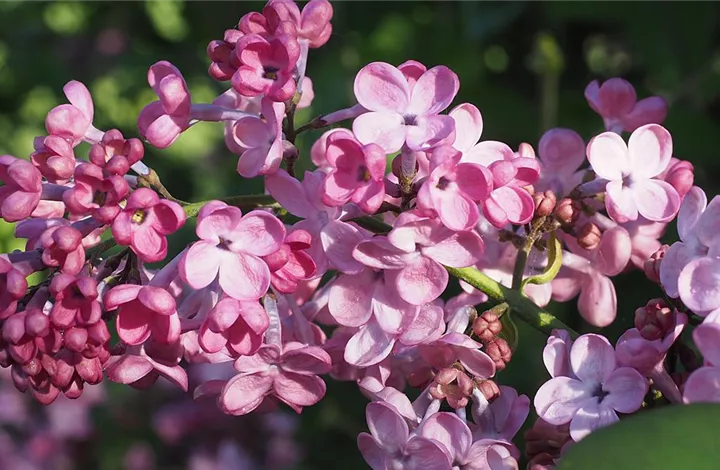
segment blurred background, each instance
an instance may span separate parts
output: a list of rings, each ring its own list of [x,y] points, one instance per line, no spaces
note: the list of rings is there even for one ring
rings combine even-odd
[[[586,139],[602,131],[602,120],[588,107],[582,92],[591,80],[621,76],[635,85],[639,98],[659,94],[670,102],[669,116],[664,124],[673,135],[675,156],[694,163],[696,181],[711,197],[718,192],[720,169],[720,3],[710,2],[345,2],[334,2],[333,35],[327,46],[311,52],[308,69],[316,95],[311,109],[301,111],[296,123],[353,104],[352,81],[357,71],[371,60],[398,64],[412,58],[430,66],[445,64],[458,74],[462,84],[455,104],[467,101],[479,106],[485,122],[483,139],[502,140],[515,149],[521,141],[535,145],[544,131],[555,126],[574,128]],[[365,430],[364,409],[366,402],[353,383],[329,383],[326,399],[297,416],[288,408],[249,417],[227,417],[216,411],[214,403],[194,404],[188,396],[159,381],[150,391],[139,392],[109,383],[87,389],[80,401],[61,400],[43,409],[15,390],[5,370],[0,376],[0,470],[51,469],[135,470],[306,469],[366,469],[356,446],[356,434]],[[156,98],[145,81],[148,67],[158,60],[169,60],[181,68],[196,102],[209,102],[227,87],[208,78],[205,48],[210,40],[218,39],[248,11],[263,9],[260,2],[161,1],[145,2],[0,2],[0,152],[28,159],[34,136],[43,135],[45,114],[63,101],[62,86],[72,78],[87,84],[95,101],[95,126],[101,129],[119,128],[127,136],[137,136],[135,122],[139,109]],[[145,163],[156,169],[173,196],[190,201],[261,191],[261,182],[242,180],[235,171],[237,158],[224,148],[221,125],[197,124],[166,151],[146,149]],[[547,377],[540,354],[546,338],[520,324],[520,346],[510,366],[498,375],[498,381],[531,395]],[[619,304],[617,321],[606,331],[612,341],[632,323],[634,309],[661,293],[638,272],[615,277]],[[551,304],[549,309],[582,332],[590,332],[571,304]],[[0,252],[22,248],[23,242],[12,239],[12,225],[0,223]],[[192,239],[194,227],[190,224],[172,240],[171,255]],[[318,132],[301,136],[299,143],[303,160]],[[670,225],[664,241],[675,241],[675,227]]]

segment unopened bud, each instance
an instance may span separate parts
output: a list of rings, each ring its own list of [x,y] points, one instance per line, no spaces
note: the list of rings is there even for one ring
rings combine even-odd
[[[553,191],[547,190],[548,191],[535,193],[533,197],[535,206],[535,217],[544,217],[548,216],[552,214],[557,202],[556,197]]]
[[[656,283],[660,283],[659,273],[660,271],[661,262],[670,246],[666,244],[660,247],[655,253],[653,253],[649,259],[644,262],[643,269],[645,274],[648,279]]]
[[[486,311],[474,321],[472,328],[474,333],[482,343],[487,343],[492,341],[502,331],[502,325],[497,315],[491,312]]]
[[[456,409],[465,407],[469,402],[469,398],[472,394],[473,386],[472,380],[463,372],[455,368],[446,368],[439,371],[434,380],[432,385],[429,390],[431,396],[436,399],[445,399],[450,406]]]
[[[594,250],[600,243],[602,236],[600,229],[592,222],[588,222],[581,228],[578,234],[577,238],[577,242],[580,247],[586,250]]]
[[[299,154],[298,150],[296,146],[290,142],[286,140],[282,141],[283,147],[283,159],[286,161],[294,161],[298,158]]]
[[[521,157],[528,158],[535,158],[536,156],[534,149],[531,144],[524,142],[519,145],[517,154]]]
[[[581,211],[581,205],[576,201],[569,198],[563,198],[557,204],[554,213],[557,220],[564,226],[572,226],[579,218]]]
[[[497,384],[493,380],[487,379],[475,384],[478,389],[489,402],[495,399],[500,394],[500,390]]]
[[[506,340],[502,338],[495,338],[494,340],[486,345],[486,354],[492,359],[495,364],[497,372],[503,370],[512,358],[512,351]]]
[[[675,313],[667,304],[663,299],[652,299],[643,307],[636,309],[635,313],[634,324],[643,338],[651,341],[665,338],[671,331],[674,327],[675,321]]]
[[[694,182],[694,167],[689,161],[679,160],[671,164],[665,177],[665,181],[674,187],[681,198],[685,196],[693,186]]]

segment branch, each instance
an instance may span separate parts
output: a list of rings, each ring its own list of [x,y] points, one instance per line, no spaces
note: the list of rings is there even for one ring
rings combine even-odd
[[[226,203],[231,206],[242,208],[268,208],[279,209],[282,207],[269,195],[241,195],[237,196],[232,196],[216,199]],[[211,201],[201,201],[199,202],[184,204],[183,208],[188,218],[195,217],[205,204]]]

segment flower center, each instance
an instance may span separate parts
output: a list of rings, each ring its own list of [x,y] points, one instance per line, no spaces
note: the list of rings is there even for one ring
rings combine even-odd
[[[450,180],[444,176],[441,176],[438,181],[436,188],[440,190],[446,190],[450,183]]]
[[[414,115],[408,115],[404,116],[404,124],[407,126],[415,126],[417,125],[416,116]]]
[[[146,215],[145,211],[141,209],[137,209],[133,214],[131,218],[132,222],[136,224],[142,224],[145,219]]]
[[[602,403],[605,397],[609,395],[609,392],[604,391],[601,384],[598,384],[593,394],[594,397],[598,398],[598,403]]]
[[[278,69],[271,67],[265,67],[264,70],[263,78],[271,80],[277,80],[278,76]]]
[[[357,181],[362,182],[362,181],[366,182],[370,180],[371,179],[371,175],[367,167],[365,166],[359,166],[358,168]]]
[[[221,238],[219,239],[218,248],[229,251],[231,251],[230,248],[231,243],[232,245],[232,241]]]
[[[106,193],[100,191],[96,191],[93,195],[93,203],[99,205],[97,206],[102,206],[105,204],[106,200]]]

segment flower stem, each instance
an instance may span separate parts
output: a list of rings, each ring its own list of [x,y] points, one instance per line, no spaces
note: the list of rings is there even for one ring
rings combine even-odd
[[[279,204],[269,195],[239,195],[237,196],[232,196],[216,199],[229,204],[227,205],[243,208],[281,208]],[[202,207],[211,201],[199,201],[201,202],[189,203],[185,203],[183,208],[188,218],[197,216]]]

